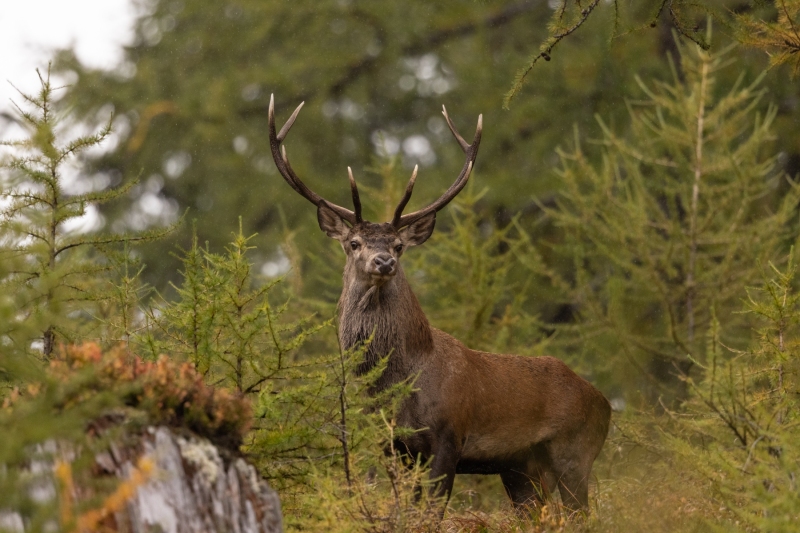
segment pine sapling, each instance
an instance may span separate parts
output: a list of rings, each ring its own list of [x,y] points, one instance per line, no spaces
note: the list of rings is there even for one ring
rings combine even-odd
[[[3,289],[28,295],[22,306],[19,321],[39,320],[43,325],[40,337],[42,358],[47,360],[53,357],[57,339],[71,343],[77,340],[94,303],[107,297],[98,281],[110,268],[98,248],[151,241],[169,232],[172,228],[162,228],[136,234],[119,234],[94,231],[84,232],[69,229],[69,224],[87,215],[89,206],[109,202],[127,193],[134,184],[133,180],[116,189],[71,193],[66,174],[66,167],[89,149],[99,147],[111,132],[112,118],[98,132],[65,140],[69,135],[58,112],[55,94],[59,88],[51,85],[49,70],[45,76],[39,73],[40,89],[37,95],[20,94],[26,109],[16,106],[20,123],[27,130],[28,136],[22,140],[2,141],[0,145],[10,149],[0,168],[4,169],[2,193],[9,200],[0,211],[0,259],[20,261],[20,266],[2,280]],[[21,338],[12,332],[7,338],[24,351],[33,339]]]

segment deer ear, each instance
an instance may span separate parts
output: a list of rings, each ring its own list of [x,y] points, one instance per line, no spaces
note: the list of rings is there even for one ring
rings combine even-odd
[[[324,200],[318,204],[318,209],[317,214],[319,226],[329,237],[341,240],[345,238],[349,232],[349,228],[340,216],[326,205]]]
[[[416,246],[425,242],[431,235],[434,229],[436,217],[436,212],[434,211],[404,228],[399,232],[399,236],[404,245],[409,246]]]

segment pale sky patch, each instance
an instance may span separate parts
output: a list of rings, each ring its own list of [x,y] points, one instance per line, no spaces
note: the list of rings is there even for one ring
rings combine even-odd
[[[40,86],[36,69],[46,73],[47,65],[55,49],[73,47],[80,61],[89,67],[111,69],[119,65],[123,58],[123,46],[132,43],[134,37],[133,26],[137,10],[133,0],[0,0],[0,113],[12,112],[12,99],[25,110],[31,110],[23,102],[15,88],[29,94],[36,94]],[[84,216],[70,221],[66,231],[91,232],[103,223],[95,206],[90,206]],[[4,139],[19,138],[24,134],[0,118],[0,130]],[[78,169],[64,168],[65,181],[76,180]]]
[[[131,43],[134,37],[133,30],[136,8],[131,0],[0,0],[0,112],[8,111],[11,105],[9,99],[20,100],[9,81],[25,92],[36,92],[39,86],[35,68],[45,70],[53,50],[73,45],[80,60],[90,67],[112,69],[122,61],[122,46]]]

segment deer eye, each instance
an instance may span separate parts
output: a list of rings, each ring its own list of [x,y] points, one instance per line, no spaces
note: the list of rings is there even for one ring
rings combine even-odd
[[[403,246],[404,245],[400,244],[396,246],[395,245],[395,250],[398,254],[399,253],[403,250]]]
[[[357,250],[358,249],[360,245],[357,241],[354,240],[350,242],[350,245],[353,250]]]

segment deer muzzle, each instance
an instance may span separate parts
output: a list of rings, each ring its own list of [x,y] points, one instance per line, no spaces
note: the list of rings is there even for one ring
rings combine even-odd
[[[387,277],[395,275],[396,260],[390,255],[382,252],[381,254],[377,254],[372,258],[370,268],[372,275],[376,274],[382,277]]]

